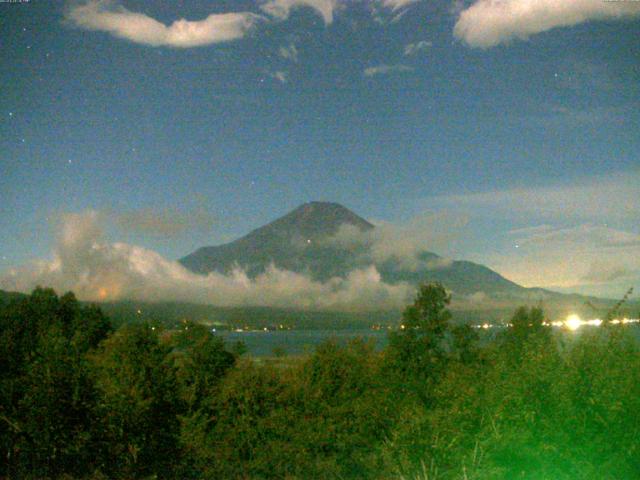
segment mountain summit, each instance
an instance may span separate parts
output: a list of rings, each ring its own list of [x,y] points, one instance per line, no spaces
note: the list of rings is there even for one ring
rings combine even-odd
[[[251,278],[262,273],[271,265],[281,269],[305,274],[318,281],[325,281],[333,277],[345,277],[354,269],[364,269],[374,265],[385,282],[393,284],[403,282],[414,284],[424,281],[440,281],[458,294],[473,294],[479,292],[503,295],[523,294],[528,290],[508,280],[489,268],[471,262],[446,260],[434,253],[426,251],[418,253],[419,268],[406,268],[400,260],[392,257],[376,261],[371,253],[371,248],[376,239],[374,226],[340,204],[327,202],[311,202],[302,205],[280,218],[251,232],[244,237],[223,245],[203,247],[179,260],[187,269],[203,275],[214,271],[227,274],[235,268],[242,268]],[[361,241],[345,242],[336,241],[336,235],[344,225],[351,227],[348,232]]]
[[[334,235],[343,224],[354,226],[363,231],[372,230],[374,226],[345,207],[337,203],[313,201],[300,206],[284,216],[265,226],[251,232],[245,238],[255,238],[266,237],[274,235],[286,238],[292,238],[299,237],[305,239],[317,240],[324,237]]]
[[[251,276],[262,273],[271,263],[282,269],[308,273],[317,279],[325,280],[333,276],[340,275],[352,267],[349,253],[324,244],[323,241],[335,235],[342,225],[349,225],[363,232],[372,230],[374,226],[345,207],[337,203],[316,201],[303,204],[289,213],[233,242],[217,246],[203,247],[179,260],[188,270],[203,274],[215,271],[228,274],[234,267],[241,267]]]

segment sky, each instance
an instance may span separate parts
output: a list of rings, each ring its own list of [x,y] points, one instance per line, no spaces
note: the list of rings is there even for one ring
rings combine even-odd
[[[25,1],[0,5],[0,275],[24,275],[36,268],[55,269],[69,246],[98,246],[156,259],[173,272],[174,261],[199,247],[228,242],[310,200],[337,201],[367,219],[434,242],[427,247],[443,256],[481,262],[522,285],[617,297],[640,280],[640,3],[632,1],[561,0],[184,0]],[[375,272],[360,272],[364,278],[376,279]],[[80,233],[93,239],[87,244],[78,240]]]

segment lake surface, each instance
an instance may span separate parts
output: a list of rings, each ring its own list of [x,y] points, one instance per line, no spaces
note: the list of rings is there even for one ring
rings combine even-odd
[[[247,354],[257,357],[273,356],[275,351],[279,350],[287,355],[297,355],[313,352],[316,346],[329,339],[333,339],[340,344],[345,344],[356,337],[374,341],[376,350],[380,350],[387,346],[388,340],[386,330],[357,329],[359,330],[289,330],[267,331],[223,332],[217,333],[224,338],[228,348],[236,341],[242,341],[247,348]],[[503,328],[493,328],[488,330],[481,329],[478,331],[481,343],[490,342]],[[576,338],[582,333],[596,327],[586,326],[575,332],[565,331],[567,338]],[[637,323],[628,326],[633,335],[640,341],[640,327]]]

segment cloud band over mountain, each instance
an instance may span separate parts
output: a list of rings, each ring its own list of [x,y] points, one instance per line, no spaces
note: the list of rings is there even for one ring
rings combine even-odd
[[[406,304],[414,293],[414,287],[404,283],[393,285],[384,283],[374,266],[353,270],[344,278],[333,278],[325,282],[315,281],[305,275],[271,267],[255,278],[250,278],[239,268],[227,275],[212,273],[205,276],[192,273],[176,262],[168,260],[156,252],[137,246],[121,243],[107,243],[102,230],[100,215],[93,210],[80,214],[67,214],[61,226],[52,261],[38,261],[31,266],[12,270],[0,277],[0,288],[8,290],[29,291],[39,285],[50,286],[60,291],[72,290],[83,300],[100,301],[126,299],[146,301],[184,301],[229,306],[266,306],[287,308],[332,309],[349,311],[364,310],[397,309]]]

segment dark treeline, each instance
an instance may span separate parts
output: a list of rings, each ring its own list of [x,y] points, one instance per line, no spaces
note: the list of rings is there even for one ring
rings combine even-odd
[[[382,353],[360,340],[344,346],[328,341],[306,357],[257,362],[243,357],[200,324],[186,324],[177,332],[144,323],[113,328],[100,309],[81,305],[71,293],[58,297],[52,290],[40,289],[0,306],[0,477],[14,479],[270,479],[541,479],[640,479],[640,354],[627,325],[586,329],[571,339],[543,325],[544,313],[538,308],[518,308],[512,319],[512,326],[489,345],[479,345],[474,328],[450,325],[449,296],[441,285],[422,285],[414,303],[403,312],[402,328],[390,334],[388,347]]]

